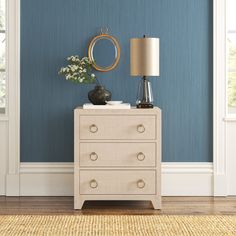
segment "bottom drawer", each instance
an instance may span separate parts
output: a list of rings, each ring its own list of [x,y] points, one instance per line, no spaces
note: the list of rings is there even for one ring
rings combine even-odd
[[[114,170],[110,171],[106,170],[80,170],[80,194],[115,194],[113,195],[121,194],[125,195],[132,194],[136,195],[137,194],[156,194],[156,189],[155,184],[156,174],[155,170],[148,170],[144,171],[134,170]]]

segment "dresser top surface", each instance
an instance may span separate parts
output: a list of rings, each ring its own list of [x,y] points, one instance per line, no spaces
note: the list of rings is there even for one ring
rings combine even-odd
[[[161,113],[161,109],[157,107],[155,107],[151,109],[144,109],[132,107],[131,109],[84,109],[81,107],[76,107],[74,110],[74,112],[77,112],[85,114],[132,114],[143,115],[147,115]]]

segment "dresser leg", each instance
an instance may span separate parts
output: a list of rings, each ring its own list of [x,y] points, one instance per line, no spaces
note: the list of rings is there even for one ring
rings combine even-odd
[[[161,198],[157,198],[152,200],[151,201],[154,209],[161,209]]]
[[[74,209],[76,209],[81,210],[84,203],[84,200],[82,200],[74,199]]]

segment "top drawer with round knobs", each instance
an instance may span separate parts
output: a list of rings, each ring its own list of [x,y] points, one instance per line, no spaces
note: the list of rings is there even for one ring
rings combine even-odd
[[[141,116],[126,116],[118,115],[114,116],[110,115],[102,116],[104,115],[98,116],[80,115],[80,139],[86,139],[84,140],[92,139],[107,140],[105,139],[129,140],[133,139],[134,140],[144,139],[151,140],[156,139],[156,119],[154,115],[145,116],[139,115]]]

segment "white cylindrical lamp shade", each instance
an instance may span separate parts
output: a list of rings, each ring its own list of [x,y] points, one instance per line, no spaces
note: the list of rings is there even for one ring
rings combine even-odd
[[[130,41],[130,72],[131,76],[158,76],[160,75],[159,56],[159,38],[132,38]]]

